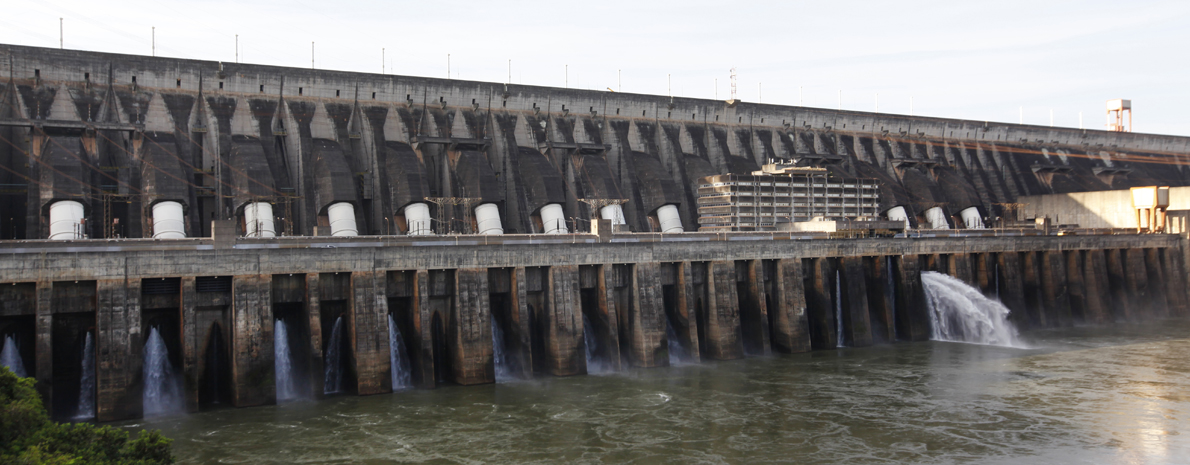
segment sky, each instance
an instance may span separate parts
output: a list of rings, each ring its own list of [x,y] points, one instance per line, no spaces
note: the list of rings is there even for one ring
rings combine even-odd
[[[1118,98],[1132,99],[1135,132],[1190,136],[1190,59],[1190,1],[1021,1],[971,2],[910,0],[869,2],[631,1],[548,2],[437,1],[189,0],[124,1],[11,0],[0,17],[0,43],[52,47],[72,49],[146,55],[162,56],[227,61],[241,62],[310,68],[312,51],[315,68],[447,78],[461,79],[717,99],[731,99],[731,69],[737,69],[737,98],[745,101],[974,120],[1079,128],[1104,129],[1106,100]]]

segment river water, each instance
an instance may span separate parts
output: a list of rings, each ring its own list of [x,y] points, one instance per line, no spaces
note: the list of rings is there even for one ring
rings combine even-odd
[[[1165,322],[1109,328],[1048,330],[1021,334],[1030,350],[947,342],[922,342],[637,370],[616,374],[540,379],[492,385],[403,391],[389,395],[285,403],[278,406],[224,410],[131,422],[119,426],[160,429],[172,439],[180,463],[535,463],[995,463],[1190,463],[1190,322]]]

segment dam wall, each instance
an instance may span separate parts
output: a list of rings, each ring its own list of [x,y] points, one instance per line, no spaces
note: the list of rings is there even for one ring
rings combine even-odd
[[[587,231],[603,205],[620,204],[626,229],[636,232],[658,232],[664,216],[688,231],[698,230],[697,189],[701,177],[726,173],[748,174],[772,158],[827,169],[831,177],[875,179],[880,185],[880,212],[903,206],[912,227],[926,225],[925,211],[940,207],[950,228],[964,228],[959,212],[975,207],[986,225],[1013,215],[1005,209],[1024,196],[1107,190],[1149,185],[1188,186],[1189,137],[1084,130],[703,99],[179,59],[0,45],[0,196],[0,239],[38,239],[50,236],[53,205],[81,209],[82,221],[72,221],[81,238],[142,238],[162,234],[208,237],[212,220],[236,219],[239,235],[258,235],[256,221],[275,235],[300,236],[327,234],[391,235],[496,231],[526,235],[551,231]]]
[[[227,237],[169,240],[8,241],[0,244],[0,330],[17,336],[25,363],[57,417],[70,418],[78,408],[82,335],[95,335],[96,419],[111,421],[144,416],[144,345],[150,326],[161,333],[181,380],[185,411],[227,406],[245,407],[278,403],[274,323],[285,321],[292,355],[286,364],[302,397],[393,392],[392,334],[400,333],[413,387],[431,388],[444,383],[470,385],[496,382],[496,352],[513,378],[588,374],[588,344],[601,370],[668,366],[672,346],[693,362],[930,339],[932,325],[920,276],[924,270],[947,273],[1004,302],[1011,310],[1010,320],[1023,329],[1123,322],[1188,316],[1184,237],[1170,235],[939,237],[880,239],[826,239],[774,233],[679,234],[296,237],[262,239]],[[328,354],[342,350],[343,366],[335,392],[326,391]],[[504,335],[497,348],[492,332]]]

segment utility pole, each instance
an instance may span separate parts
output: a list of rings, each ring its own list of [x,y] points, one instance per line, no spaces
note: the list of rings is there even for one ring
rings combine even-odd
[[[314,69],[314,41],[312,41],[311,44],[311,69]],[[237,57],[238,55],[238,49],[237,51]]]
[[[236,63],[239,63],[239,55],[238,38],[238,34],[236,34],[235,37],[235,55]]]
[[[509,59],[508,62],[508,79],[506,82],[509,84],[511,84],[511,59]]]
[[[64,48],[64,43],[63,36],[64,38],[63,25],[63,19],[64,18],[60,17],[60,49]]]
[[[450,62],[450,55],[448,52],[447,58],[448,72],[448,77],[447,75],[448,81],[451,77]]]
[[[154,26],[150,29],[152,29],[152,33],[151,37],[152,37],[151,41],[152,45],[152,56],[155,57],[155,26]]]
[[[386,59],[385,55],[386,49],[382,47],[382,74],[386,74]]]

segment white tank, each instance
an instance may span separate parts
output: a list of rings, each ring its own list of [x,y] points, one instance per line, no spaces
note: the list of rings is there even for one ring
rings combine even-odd
[[[547,204],[540,209],[539,213],[543,226],[545,234],[567,234],[568,232],[565,222],[564,212],[560,204]]]
[[[424,203],[415,203],[407,205],[404,209],[404,215],[406,220],[407,230],[407,235],[432,235],[432,230],[431,217],[429,211],[428,205]]]
[[[667,204],[657,209],[657,217],[660,224],[661,233],[680,233],[684,231],[678,211],[675,205]]]
[[[264,202],[253,202],[244,206],[243,213],[246,230],[245,237],[252,237],[271,238],[276,236],[273,213],[271,204]]]
[[[476,218],[478,229],[478,234],[498,235],[503,234],[502,226],[497,205],[492,203],[486,203],[475,207],[474,211]]]
[[[985,228],[979,211],[977,207],[972,206],[960,211],[960,215],[967,229],[983,229]]]
[[[933,207],[925,211],[925,216],[931,227],[931,229],[950,229],[946,217],[946,216],[941,207]]]
[[[50,232],[49,239],[54,240],[71,240],[83,238],[83,226],[82,221],[84,217],[84,208],[82,204],[76,201],[62,200],[53,203],[50,207]]]
[[[178,202],[172,201],[163,201],[157,203],[152,206],[153,229],[153,238],[158,239],[178,239],[185,238],[184,217],[182,205]]]
[[[906,211],[903,206],[896,206],[886,211],[886,216],[889,221],[900,221],[904,223],[906,229],[910,229],[910,222]]]
[[[355,212],[352,204],[345,202],[338,202],[329,206],[327,210],[332,236],[357,236],[358,232],[355,217]]]
[[[600,213],[602,219],[611,220],[613,225],[621,225],[626,224],[626,222],[621,205],[609,205],[601,208]]]

